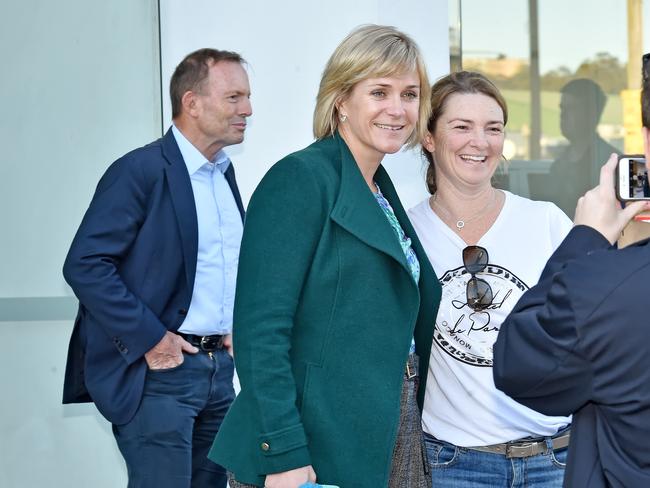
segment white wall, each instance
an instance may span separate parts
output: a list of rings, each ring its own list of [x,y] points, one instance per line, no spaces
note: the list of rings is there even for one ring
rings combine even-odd
[[[185,2],[161,0],[163,86],[167,86],[174,68],[187,53],[204,46],[237,51],[248,61],[252,93],[253,112],[244,144],[226,148],[236,166],[239,185],[246,202],[266,170],[280,158],[312,142],[312,115],[321,74],[327,60],[340,41],[357,25],[367,23],[393,25],[411,35],[423,50],[432,81],[449,71],[447,0],[368,0],[286,1],[250,0],[243,2],[220,2],[213,0],[193,0]],[[426,196],[421,160],[418,154],[406,153],[387,157],[384,163],[391,174],[405,206],[412,206]],[[171,120],[169,101],[165,99],[164,119],[166,128]]]
[[[72,326],[72,321],[0,322],[0,342],[2,346],[2,358],[0,370],[0,390],[3,394],[0,421],[0,488],[112,488],[126,486],[126,474],[123,461],[113,439],[110,424],[100,415],[92,404],[61,405],[63,377],[68,342]]]

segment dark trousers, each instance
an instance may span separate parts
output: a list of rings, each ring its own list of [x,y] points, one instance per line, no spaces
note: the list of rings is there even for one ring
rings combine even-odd
[[[196,354],[184,354],[185,362],[174,368],[156,371],[148,370],[141,404],[132,421],[123,425],[113,425],[113,432],[120,450],[126,462],[130,488],[226,488],[226,474],[224,469],[207,458],[208,452],[224,417],[234,398],[233,377],[234,367],[233,360],[225,350],[217,350],[210,355],[202,351]]]

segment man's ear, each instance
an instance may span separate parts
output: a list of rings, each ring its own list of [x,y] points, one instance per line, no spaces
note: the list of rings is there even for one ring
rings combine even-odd
[[[187,114],[192,116],[196,114],[198,101],[196,95],[193,91],[187,90],[181,98],[181,104],[183,108],[183,112]]]
[[[422,142],[422,146],[428,151],[432,154],[435,150],[435,146],[434,139],[431,133],[427,132]]]
[[[646,161],[647,163],[650,159],[650,129],[646,127],[642,127],[642,136]]]

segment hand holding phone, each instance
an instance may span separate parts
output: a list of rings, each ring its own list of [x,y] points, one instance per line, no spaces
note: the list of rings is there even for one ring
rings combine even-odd
[[[650,201],[643,201],[629,202],[623,209],[616,200],[615,186],[618,158],[616,154],[612,154],[607,163],[601,168],[600,181],[598,186],[588,192],[578,200],[574,220],[575,225],[585,225],[591,227],[602,234],[612,244],[618,239],[623,229],[634,216],[641,211],[650,208]]]

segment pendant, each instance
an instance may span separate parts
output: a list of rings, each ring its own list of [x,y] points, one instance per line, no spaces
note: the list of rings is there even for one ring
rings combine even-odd
[[[461,229],[465,226],[465,222],[463,220],[459,220],[456,222],[456,226],[458,230],[458,231],[463,230]]]

